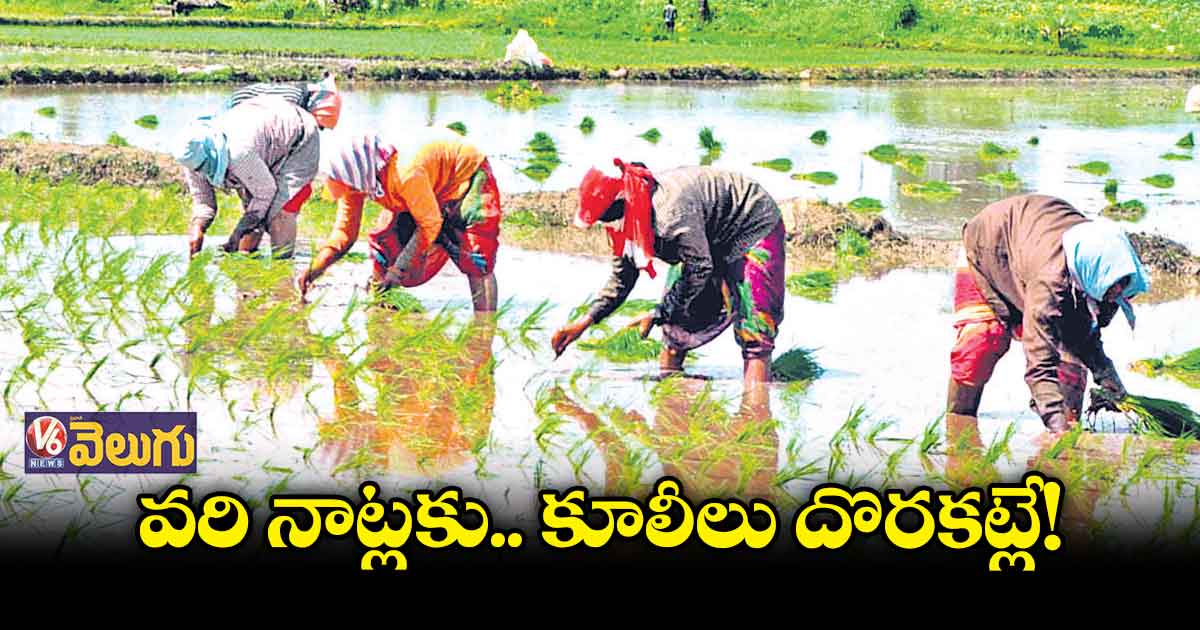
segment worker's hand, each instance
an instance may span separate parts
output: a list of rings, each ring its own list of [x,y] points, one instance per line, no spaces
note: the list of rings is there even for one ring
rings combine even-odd
[[[301,303],[307,303],[307,293],[311,279],[310,279],[308,270],[302,270],[294,279],[293,284],[299,295]]]
[[[379,289],[384,291],[401,285],[401,280],[405,273],[404,270],[395,265],[389,266]]]
[[[189,233],[189,257],[193,257],[200,252],[203,246],[204,236],[203,228],[198,223],[194,223],[190,226]]]
[[[654,325],[655,317],[653,313],[648,313],[634,320],[624,328],[629,329],[636,329],[643,339],[647,338]]]
[[[557,357],[561,355],[571,343],[575,341],[592,325],[593,321],[590,315],[584,315],[584,316],[564,326],[555,332],[551,338],[551,345]]]
[[[1112,365],[1109,368],[1095,375],[1096,383],[1106,391],[1113,399],[1118,401],[1124,399],[1128,394],[1118,375],[1117,370]]]

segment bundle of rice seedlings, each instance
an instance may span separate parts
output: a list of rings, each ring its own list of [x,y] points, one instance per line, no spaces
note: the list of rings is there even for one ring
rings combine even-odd
[[[136,125],[148,129],[155,129],[159,125],[159,121],[156,115],[151,114],[143,116],[134,121]]]
[[[43,107],[36,110],[36,113],[41,116],[49,118],[53,118],[57,116],[57,112],[55,108],[51,106],[46,106],[48,107]]]
[[[1099,161],[1091,161],[1070,167],[1097,176],[1102,176],[1107,175],[1110,171],[1110,166],[1107,162]]]
[[[539,182],[545,181],[558,166],[561,162],[557,148],[552,138],[544,132],[538,131],[527,145],[527,150],[533,154],[528,164],[521,172],[532,179]]]
[[[781,172],[786,172],[791,170],[793,165],[792,161],[787,158],[778,158],[771,160],[753,163],[753,165]]]
[[[1153,176],[1145,178],[1142,181],[1157,188],[1170,188],[1174,186],[1175,180],[1173,176],[1168,174],[1157,174]]]
[[[1200,348],[1196,348],[1178,356],[1139,360],[1135,362],[1130,366],[1133,370],[1149,376],[1167,375],[1176,379],[1191,387],[1200,388]]]
[[[595,128],[595,122],[593,118],[589,116],[585,116],[580,123],[579,128],[584,134],[589,134],[593,132]]]
[[[924,176],[926,171],[927,161],[925,157],[919,154],[908,154],[906,153],[899,156],[895,162],[895,165],[916,176]]]
[[[526,80],[506,82],[486,92],[485,97],[489,100],[499,105],[520,110],[528,110],[547,104],[559,101],[560,97],[545,94],[539,86]]]
[[[377,296],[377,305],[402,313],[422,313],[426,311],[418,299],[409,292],[397,287],[386,290]]]
[[[18,131],[10,135],[8,139],[11,140],[21,142],[29,142],[34,140],[34,137],[32,133],[28,131]]]
[[[817,131],[810,135],[810,141],[818,145],[824,145],[828,142],[829,136],[827,132],[823,129]]]
[[[803,181],[809,181],[815,184],[827,186],[835,184],[838,179],[837,175],[831,172],[823,171],[817,171],[809,173],[798,173],[792,175],[792,179]]]
[[[1114,400],[1111,394],[1101,388],[1093,388],[1091,393],[1094,403],[1098,400],[1111,401],[1118,410],[1133,422],[1138,429],[1149,433],[1171,437],[1187,437],[1200,438],[1200,415],[1184,404],[1169,400],[1144,396],[1128,395],[1120,400]]]
[[[1033,136],[1028,139],[1028,144],[1032,146],[1037,146],[1040,144],[1040,140],[1037,136]]]
[[[1110,196],[1114,195],[1118,192],[1119,182],[1114,179],[1110,179],[1106,181],[1106,182],[1103,190],[1104,194]]]
[[[633,329],[622,329],[621,331],[594,341],[582,341],[577,345],[580,349],[593,352],[602,358],[615,363],[637,363],[655,360],[661,352],[663,347],[661,342],[651,339],[643,339],[638,331]]]
[[[883,205],[881,201],[877,199],[868,197],[860,197],[853,200],[847,204],[847,208],[853,212],[867,214],[874,214],[883,211]]]
[[[116,147],[126,147],[130,146],[127,140],[116,132],[112,132],[107,139],[107,144]]]
[[[713,131],[711,127],[703,127],[699,133],[699,142],[701,147],[709,153],[718,152],[723,149],[722,143],[715,139]]]
[[[447,125],[447,128],[453,131],[461,136],[467,135],[467,128],[465,124],[461,121],[457,121],[451,123]]]
[[[786,279],[786,286],[789,292],[795,295],[819,302],[830,302],[837,282],[837,275],[831,270],[820,269],[790,276]]]
[[[958,196],[962,191],[958,188],[950,185],[942,181],[932,180],[927,182],[903,184],[901,187],[901,193],[907,196],[927,199],[936,201],[949,199]]]
[[[1176,143],[1176,146],[1182,148],[1189,148],[1194,147],[1194,136],[1193,132],[1189,132]]]
[[[985,142],[979,151],[980,158],[986,161],[1005,159],[1015,159],[1019,154],[1018,149],[1010,149],[992,142]]]
[[[661,138],[661,134],[657,128],[651,128],[639,136],[641,138],[651,143],[652,144],[656,144]]]
[[[1194,159],[1191,155],[1175,153],[1168,152],[1160,156],[1160,158],[1165,160],[1172,161],[1190,161]]]
[[[867,154],[875,160],[886,163],[893,163],[900,157],[900,153],[894,145],[888,144],[884,144],[871,149]]]
[[[813,350],[802,348],[793,348],[774,360],[771,366],[772,378],[777,381],[791,382],[802,381],[811,381],[821,376],[824,370],[818,364],[813,357]]]
[[[1011,170],[995,173],[990,173],[983,175],[979,178],[981,182],[1007,189],[1015,189],[1020,187],[1022,183],[1018,176]]]

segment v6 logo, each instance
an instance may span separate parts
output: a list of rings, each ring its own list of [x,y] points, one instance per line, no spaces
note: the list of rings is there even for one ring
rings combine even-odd
[[[49,416],[41,416],[32,421],[27,428],[26,437],[27,446],[31,452],[41,458],[55,457],[61,454],[66,448],[67,435],[65,426],[56,418]]]

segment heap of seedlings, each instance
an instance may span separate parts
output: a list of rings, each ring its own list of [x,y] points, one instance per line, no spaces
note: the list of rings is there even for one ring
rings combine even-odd
[[[657,144],[662,137],[660,131],[656,128],[651,128],[638,136],[641,138],[652,144]]]
[[[811,381],[820,377],[824,370],[813,357],[814,351],[806,348],[794,348],[778,356],[772,363],[771,368],[772,378],[777,381],[788,382]]]
[[[786,281],[786,287],[791,294],[811,300],[821,302],[831,302],[838,279],[836,272],[829,269],[817,269],[789,276]]]
[[[584,116],[579,125],[579,128],[584,135],[592,134],[595,129],[596,124],[593,118],[589,116]]]
[[[791,170],[793,166],[793,164],[791,160],[787,158],[778,158],[771,160],[763,161],[752,163],[756,166],[773,170],[780,172],[787,172]]]
[[[490,101],[504,107],[522,111],[526,111],[557,102],[562,99],[557,96],[546,94],[539,85],[525,80],[506,82],[486,92],[485,97]]]
[[[1147,184],[1157,188],[1167,189],[1173,187],[1175,183],[1175,180],[1173,176],[1169,174],[1156,174],[1156,175],[1142,179],[1142,181]]]
[[[853,212],[863,214],[877,214],[882,212],[884,208],[882,202],[877,199],[869,197],[859,197],[854,199],[847,204],[847,208]]]
[[[556,145],[553,140],[548,134],[538,131],[527,145],[526,150],[532,154],[527,165],[520,171],[531,179],[543,183],[561,163]]]
[[[1008,190],[1020,188],[1022,183],[1019,177],[1011,170],[994,173],[990,173],[983,175],[979,178],[981,182]]]
[[[932,180],[924,182],[902,184],[900,192],[906,196],[925,199],[933,201],[943,201],[951,199],[961,194],[962,190],[945,182],[936,180]]]
[[[129,142],[122,136],[115,132],[112,132],[108,137],[106,143],[111,146],[118,147],[126,147],[130,146]]]
[[[701,159],[701,165],[708,165],[720,157],[723,150],[723,144],[717,140],[711,127],[703,127],[699,133],[699,144],[704,153]]]
[[[823,129],[814,132],[809,138],[811,142],[817,145],[824,145],[828,143],[829,139],[829,134]]]
[[[866,153],[877,161],[897,166],[917,176],[923,176],[928,162],[924,156],[914,153],[902,153],[892,144],[883,144],[875,147]]]
[[[1070,167],[1097,176],[1105,176],[1110,172],[1111,168],[1109,164],[1103,161],[1091,161]]]
[[[630,328],[625,328],[597,339],[579,341],[578,346],[581,350],[593,352],[600,358],[615,363],[639,363],[657,359],[663,348],[663,344],[656,340],[642,338],[638,330]]]
[[[1184,136],[1177,141],[1176,146],[1180,148],[1193,148],[1195,145],[1193,132],[1190,132]]]
[[[135,124],[146,129],[156,129],[159,124],[159,120],[156,115],[150,115],[143,116],[134,121]]]
[[[836,184],[838,178],[836,174],[828,171],[817,171],[808,173],[797,173],[792,175],[792,179],[803,181],[808,181],[817,185],[827,186]]]
[[[1104,401],[1113,405],[1130,420],[1136,429],[1142,432],[1169,437],[1178,438],[1183,437],[1200,438],[1200,415],[1186,405],[1175,401],[1145,396],[1129,395],[1117,400],[1106,390],[1099,388],[1092,388],[1093,407],[1098,401]]]
[[[451,123],[446,126],[449,130],[453,131],[461,136],[466,136],[468,132],[466,125],[462,121],[457,121]]]
[[[41,116],[48,118],[53,118],[57,116],[57,112],[55,107],[50,106],[46,106],[36,110],[36,113]]]
[[[1015,148],[1008,148],[993,142],[985,142],[981,147],[978,153],[980,159],[987,161],[1016,159],[1019,155],[1019,150]]]
[[[1134,222],[1139,221],[1144,218],[1147,212],[1147,207],[1139,200],[1133,199],[1117,203],[1113,203],[1109,205],[1102,210],[1102,215],[1114,220]]]
[[[1193,156],[1186,154],[1168,152],[1160,156],[1161,159],[1171,161],[1191,161],[1194,159]]]

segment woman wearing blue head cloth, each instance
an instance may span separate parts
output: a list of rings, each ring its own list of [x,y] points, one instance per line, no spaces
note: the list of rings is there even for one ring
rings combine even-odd
[[[179,140],[174,152],[175,158],[186,167],[186,178],[193,202],[193,212],[189,231],[190,251],[193,256],[201,249],[204,235],[217,213],[215,188],[234,189],[242,199],[245,212],[224,246],[225,251],[253,251],[264,230],[270,234],[272,253],[279,258],[291,257],[297,230],[297,214],[311,192],[310,185],[319,168],[320,149],[318,124],[309,112],[276,96],[262,96],[247,101],[213,119],[203,118],[194,122]]]
[[[1079,419],[1089,369],[1098,384],[1119,397],[1126,393],[1113,363],[1103,350],[1100,332],[1121,309],[1132,328],[1136,320],[1129,299],[1149,290],[1150,280],[1129,239],[1119,227],[1108,221],[1092,221],[1061,199],[1040,195],[1023,195],[992,203],[963,228],[963,247],[955,282],[955,327],[958,335],[952,352],[947,421],[949,429],[973,428],[984,385],[1014,336],[1023,342],[1027,361],[1025,379],[1032,393],[1031,405],[1052,433],[1066,432]]]

